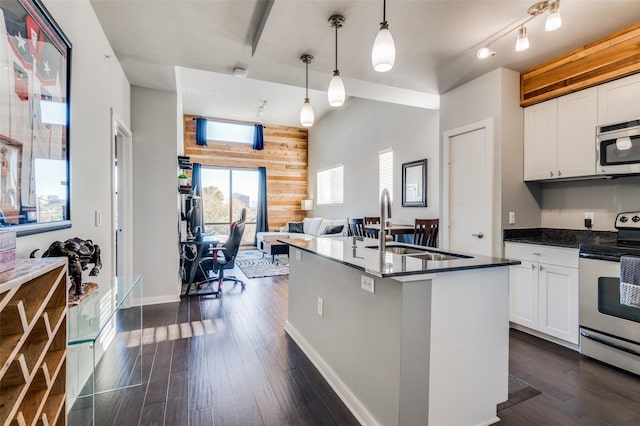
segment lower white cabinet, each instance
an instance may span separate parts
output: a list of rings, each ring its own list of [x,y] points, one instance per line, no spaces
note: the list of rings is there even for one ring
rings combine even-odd
[[[521,264],[510,267],[510,321],[569,342],[577,344],[579,340],[578,305],[578,249],[573,249],[506,242],[505,247],[505,258],[520,260]]]

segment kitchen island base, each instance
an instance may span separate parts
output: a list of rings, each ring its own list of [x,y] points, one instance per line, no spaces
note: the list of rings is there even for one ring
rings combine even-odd
[[[506,400],[508,391],[508,273],[507,267],[482,268],[389,278],[372,276],[356,268],[292,247],[289,288],[289,315],[285,330],[300,347],[360,422],[366,425],[486,425],[498,422],[495,405]],[[361,279],[363,275],[374,279],[374,294],[361,288]],[[318,305],[318,298],[322,299],[322,310]]]

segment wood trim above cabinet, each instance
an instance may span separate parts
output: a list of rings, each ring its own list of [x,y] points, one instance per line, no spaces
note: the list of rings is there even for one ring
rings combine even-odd
[[[524,71],[520,75],[520,105],[524,107],[626,76],[640,72],[640,22],[597,41]]]

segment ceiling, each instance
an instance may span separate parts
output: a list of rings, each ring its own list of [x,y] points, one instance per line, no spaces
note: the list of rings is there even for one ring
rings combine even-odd
[[[498,54],[482,62],[475,57],[477,48],[510,25],[527,17],[527,8],[536,1],[506,0],[388,0],[387,19],[396,44],[396,61],[393,69],[386,73],[374,72],[370,58],[372,44],[382,19],[382,1],[262,0],[90,0],[131,85],[181,93],[185,113],[230,119],[299,126],[299,112],[304,98],[305,70],[299,55],[310,52],[315,58],[309,66],[310,96],[317,120],[335,109],[328,106],[326,92],[334,67],[335,30],[328,25],[328,17],[337,13],[344,15],[346,24],[339,31],[339,68],[349,96],[435,109],[439,106],[439,94],[501,66],[521,71],[640,21],[640,0],[562,0],[560,7],[563,26],[554,32],[544,32],[544,15],[527,23],[531,48],[521,53],[514,52],[515,32],[509,33],[491,45]],[[233,77],[233,67],[247,68],[247,78]]]

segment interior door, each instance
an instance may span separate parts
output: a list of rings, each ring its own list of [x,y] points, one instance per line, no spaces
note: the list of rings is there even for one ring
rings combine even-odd
[[[443,246],[454,252],[463,252],[491,256],[493,248],[494,182],[493,175],[493,120],[487,120],[445,133],[443,151],[445,163],[443,191],[444,195],[443,205],[445,210],[442,215],[446,225]]]

